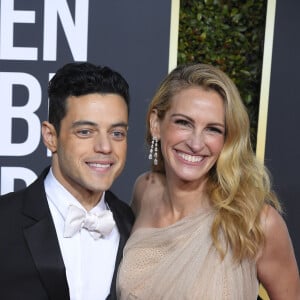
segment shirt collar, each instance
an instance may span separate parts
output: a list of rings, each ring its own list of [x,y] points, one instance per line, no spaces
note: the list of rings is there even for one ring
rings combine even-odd
[[[46,177],[44,183],[47,199],[52,202],[59,212],[64,220],[66,217],[69,205],[74,205],[86,211],[86,210],[76,198],[56,179],[52,171],[51,167]],[[103,192],[100,200],[98,203],[90,212],[97,213],[108,209],[104,199],[105,199],[105,192]]]

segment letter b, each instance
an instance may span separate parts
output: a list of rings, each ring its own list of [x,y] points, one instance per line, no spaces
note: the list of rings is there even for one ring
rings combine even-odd
[[[1,139],[0,156],[24,156],[33,152],[37,147],[40,141],[40,121],[35,112],[39,107],[41,103],[41,88],[39,82],[32,75],[25,73],[4,72],[0,72],[0,89],[2,94],[0,115],[1,135]],[[28,126],[28,133],[24,142],[20,143],[12,143],[12,135],[18,132],[12,132],[13,129],[12,124],[13,118],[25,120]],[[28,100],[25,106],[13,106],[13,85],[24,85],[28,90]]]
[[[24,181],[25,185],[27,186],[33,182],[37,177],[35,173],[31,170],[26,168],[20,167],[2,167],[1,170],[1,195],[14,191],[14,184],[16,179],[20,179],[20,180]]]

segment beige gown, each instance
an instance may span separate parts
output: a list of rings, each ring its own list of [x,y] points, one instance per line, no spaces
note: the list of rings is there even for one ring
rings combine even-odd
[[[136,230],[129,239],[124,249],[124,256],[119,269],[117,281],[117,291],[119,300],[137,299],[142,300],[193,300],[197,299],[210,300],[253,300],[257,299],[259,285],[256,275],[256,266],[254,260],[244,260],[239,264],[233,263],[230,250],[222,262],[218,253],[212,245],[210,230],[214,215],[213,211],[203,211],[194,215],[186,217],[168,227],[160,228],[141,228]]]

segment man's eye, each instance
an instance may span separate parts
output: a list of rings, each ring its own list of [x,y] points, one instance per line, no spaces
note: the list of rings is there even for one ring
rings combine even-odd
[[[91,135],[91,130],[87,129],[80,129],[82,130],[77,130],[77,135],[82,136],[87,136]]]
[[[112,132],[113,137],[116,139],[121,140],[119,139],[124,139],[126,136],[127,135],[125,131],[122,131],[116,130]]]

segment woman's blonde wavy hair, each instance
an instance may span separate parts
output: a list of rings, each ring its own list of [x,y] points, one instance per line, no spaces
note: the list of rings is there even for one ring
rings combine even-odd
[[[191,87],[197,86],[217,91],[224,101],[225,109],[225,140],[224,145],[216,164],[210,171],[208,183],[208,190],[212,205],[217,212],[211,229],[212,240],[223,259],[229,246],[232,250],[234,259],[240,261],[245,258],[255,258],[264,242],[264,235],[260,223],[260,214],[265,204],[270,204],[281,212],[280,203],[271,189],[270,177],[264,165],[258,161],[252,149],[250,139],[250,127],[248,115],[237,88],[231,79],[221,70],[213,66],[205,64],[190,64],[177,67],[164,79],[153,98],[148,110],[146,139],[149,146],[152,138],[149,125],[150,116],[153,109],[157,110],[159,119],[162,120],[170,107],[173,96],[182,90]],[[159,143],[158,156],[159,160],[158,165],[151,167],[153,171],[165,173],[164,163]],[[220,242],[220,231],[224,236],[226,242],[225,246]]]

